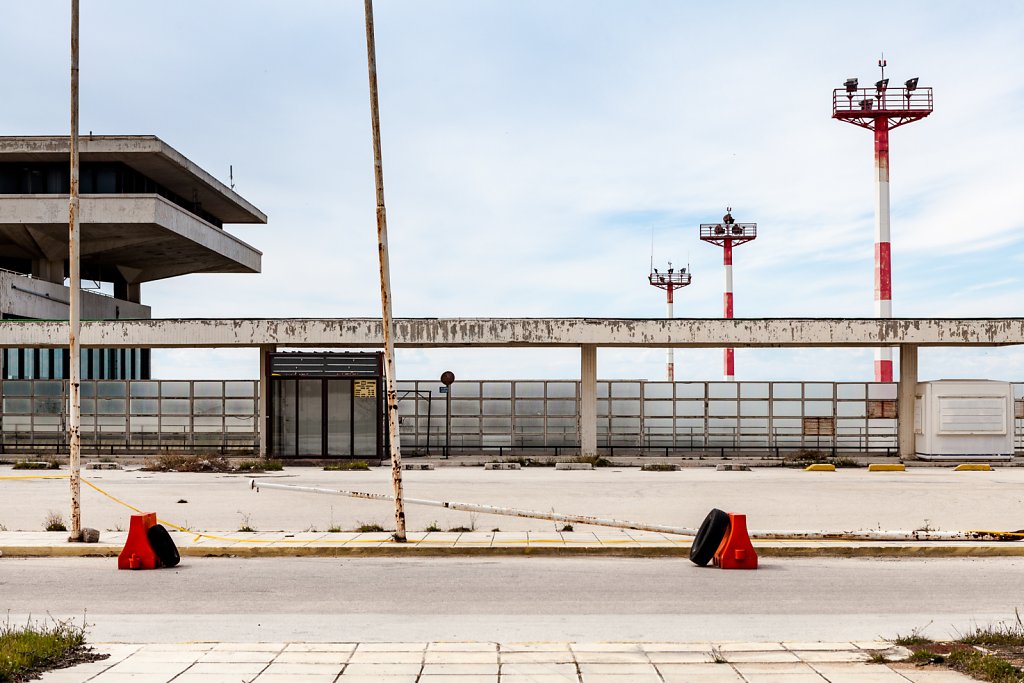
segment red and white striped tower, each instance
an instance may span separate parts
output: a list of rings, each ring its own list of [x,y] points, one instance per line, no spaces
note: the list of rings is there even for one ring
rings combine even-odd
[[[732,270],[733,266],[733,247],[756,239],[757,233],[757,223],[736,223],[731,214],[731,207],[727,207],[727,212],[720,223],[700,224],[700,240],[723,247],[725,278],[724,307],[724,317],[732,320],[734,311]],[[734,348],[725,348],[724,353],[724,381],[735,381],[734,354]]]
[[[919,120],[930,114],[933,109],[932,88],[918,88],[918,77],[907,80],[904,88],[889,88],[884,73],[886,62],[884,58],[877,63],[882,70],[882,77],[873,88],[859,88],[857,78],[847,79],[843,89],[835,89],[833,96],[833,118],[872,130],[874,134],[876,206],[875,225],[875,318],[883,319],[892,317],[892,289],[890,233],[889,158],[889,130]],[[876,382],[893,382],[892,347],[883,347],[875,349],[874,376]]]
[[[674,316],[673,307],[673,294],[674,290],[690,285],[693,278],[686,267],[675,271],[670,261],[667,273],[662,273],[652,266],[652,270],[649,276],[649,283],[654,286],[665,290],[667,295],[667,318],[672,320]],[[671,347],[667,349],[667,381],[671,382],[675,381],[674,368],[674,351]]]

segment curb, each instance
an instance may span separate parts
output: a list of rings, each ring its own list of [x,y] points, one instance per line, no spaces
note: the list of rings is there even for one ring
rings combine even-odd
[[[636,547],[571,546],[511,546],[443,547],[392,544],[372,547],[319,546],[207,546],[179,547],[181,557],[406,557],[485,557],[508,556],[689,558],[689,545]],[[840,544],[812,545],[807,544],[754,546],[759,557],[786,558],[959,558],[1024,557],[1024,544],[1001,543],[989,545],[946,544],[942,545],[844,545]],[[0,546],[0,555],[6,558],[80,557],[118,557],[120,546],[95,546],[62,545],[58,546]]]

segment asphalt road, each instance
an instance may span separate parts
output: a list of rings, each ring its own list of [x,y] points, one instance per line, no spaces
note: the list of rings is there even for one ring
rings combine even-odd
[[[186,559],[177,569],[140,572],[116,571],[114,560],[93,558],[0,559],[0,609],[16,621],[28,614],[81,618],[85,612],[94,641],[173,642],[195,640],[237,641],[612,640],[683,641],[708,640],[871,640],[925,627],[930,634],[943,636],[974,624],[1012,618],[1015,607],[1024,609],[1024,558],[883,560],[873,559],[771,559],[755,572],[700,569],[685,560],[616,558],[518,558],[474,559],[444,558],[360,558]]]

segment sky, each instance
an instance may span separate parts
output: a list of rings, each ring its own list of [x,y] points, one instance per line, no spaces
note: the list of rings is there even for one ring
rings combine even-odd
[[[735,317],[872,317],[873,311],[874,174],[871,132],[831,119],[831,92],[850,76],[873,84],[883,50],[894,84],[916,75],[936,93],[934,114],[890,134],[894,316],[901,317],[979,317],[1024,315],[1024,164],[1024,3],[1014,1],[719,2],[576,0],[376,0],[375,24],[394,310],[397,317],[664,317],[665,294],[647,284],[648,268],[690,265],[694,284],[676,294],[675,317],[713,318],[722,316],[722,250],[697,240],[698,224],[718,220],[729,205],[738,221],[758,223],[758,240],[735,249]],[[81,132],[156,135],[225,182],[232,165],[237,191],[269,216],[267,226],[234,225],[226,229],[263,251],[263,273],[188,276],[142,285],[155,317],[379,317],[374,190],[362,1],[188,0],[154,3],[120,0],[85,0],[81,17]],[[0,135],[65,134],[68,126],[69,1],[0,2]],[[398,350],[399,379],[432,379],[451,369],[461,379],[578,377],[578,350]],[[872,351],[740,349],[735,353],[738,380],[871,380]],[[1024,348],[921,350],[921,379],[962,376],[1024,381]],[[253,350],[155,351],[156,378],[245,378],[259,376]],[[664,379],[664,350],[601,349],[598,372],[601,378]],[[676,350],[677,380],[720,380],[720,350]]]

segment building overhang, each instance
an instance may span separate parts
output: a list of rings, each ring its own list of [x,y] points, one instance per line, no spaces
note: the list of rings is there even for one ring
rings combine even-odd
[[[213,226],[158,195],[104,195],[81,196],[81,244],[80,259],[83,278],[106,281],[144,282],[193,273],[259,273],[261,266],[261,252],[222,229]],[[6,195],[0,203],[0,253],[11,258],[54,260],[66,260],[68,256],[68,197],[64,195]]]
[[[635,347],[642,348],[811,347],[939,346],[950,347],[1024,345],[1024,318],[957,319],[855,319],[839,318],[731,319],[459,318],[395,319],[394,342],[398,348],[507,347]],[[193,348],[273,346],[295,348],[381,348],[382,332],[380,319],[353,318],[345,319],[173,319],[83,322],[80,338],[84,346],[114,348]],[[67,321],[0,321],[0,347],[53,347],[67,345],[68,329]]]
[[[267,223],[267,216],[231,189],[156,136],[88,136],[80,136],[79,157],[81,162],[121,162],[187,200],[196,199],[204,209],[224,223]],[[0,140],[0,162],[69,162],[70,156],[69,136],[2,136]]]

